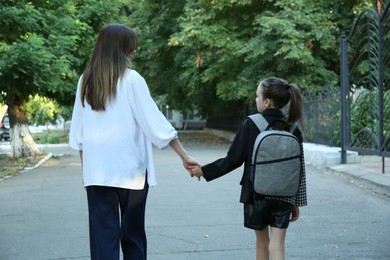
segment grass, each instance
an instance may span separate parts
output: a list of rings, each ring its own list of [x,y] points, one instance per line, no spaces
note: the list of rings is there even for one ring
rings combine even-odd
[[[3,177],[13,176],[20,172],[22,170],[27,167],[31,167],[33,166],[46,156],[47,155],[43,154],[34,157],[28,158],[26,158],[14,159],[11,155],[7,154],[0,154],[0,179],[5,178]]]
[[[34,157],[26,158],[14,159],[12,155],[8,154],[0,154],[0,179],[10,176],[18,175],[19,172],[27,167],[31,167],[35,165],[42,159],[47,155],[45,154],[38,155]],[[61,131],[56,131],[58,132],[52,131],[54,132],[48,132],[33,134],[33,137],[37,145],[38,144],[47,144],[68,143],[68,134]]]

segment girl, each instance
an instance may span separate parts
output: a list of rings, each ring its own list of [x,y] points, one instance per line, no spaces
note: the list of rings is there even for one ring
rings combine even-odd
[[[269,259],[270,256],[272,260],[284,259],[284,247],[286,230],[290,221],[296,221],[299,217],[299,211],[298,207],[307,205],[306,190],[306,181],[304,163],[302,159],[300,186],[297,195],[293,197],[262,197],[255,194],[251,183],[249,171],[254,143],[259,131],[253,121],[247,118],[242,123],[230,147],[226,157],[217,160],[200,168],[197,166],[191,167],[192,173],[199,178],[203,176],[208,182],[222,176],[239,167],[244,163],[244,172],[240,184],[242,185],[240,202],[244,203],[244,226],[255,230],[256,238],[256,260]],[[260,82],[256,92],[256,99],[257,109],[265,118],[272,129],[285,130],[289,131],[290,127],[297,122],[302,123],[301,119],[302,115],[302,105],[300,92],[297,86],[279,78],[271,77]],[[297,127],[293,134],[300,140],[303,153],[302,136],[302,132]],[[290,103],[287,117],[281,112],[281,109]]]
[[[137,47],[137,37],[135,32],[123,25],[112,24],[103,28],[100,32],[90,61],[79,81],[77,89],[71,124],[69,145],[74,149],[80,151],[83,174],[83,183],[86,188],[89,214],[90,251],[92,259],[119,259],[119,244],[121,243],[124,259],[147,259],[147,248],[144,222],[145,216],[145,209],[148,187],[156,184],[152,153],[152,143],[161,148],[170,145],[182,160],[185,167],[189,172],[189,165],[197,164],[182,147],[177,137],[177,132],[160,112],[150,95],[147,84],[142,76],[128,67]]]

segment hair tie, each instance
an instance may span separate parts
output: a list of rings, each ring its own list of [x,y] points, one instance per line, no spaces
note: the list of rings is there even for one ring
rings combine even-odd
[[[289,90],[291,86],[290,85],[287,81],[284,83],[284,87],[288,90]]]

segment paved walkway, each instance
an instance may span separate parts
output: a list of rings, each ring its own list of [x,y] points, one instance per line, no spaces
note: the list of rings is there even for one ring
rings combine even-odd
[[[146,216],[149,260],[218,260],[255,259],[254,233],[242,226],[242,205],[238,203],[241,168],[215,181],[208,183],[191,179],[181,166],[181,162],[171,149],[163,150],[154,150],[159,185],[150,189],[148,199]],[[77,153],[64,146],[46,146],[47,151],[62,155],[53,157],[37,168],[0,182],[0,260],[89,259],[87,208],[85,194],[81,184],[81,171]],[[332,166],[332,169],[319,166],[307,165],[309,206],[301,209],[301,219],[289,228],[286,241],[286,259],[390,259],[390,203],[389,199],[390,195],[386,189],[377,192],[377,184],[366,184],[367,174],[359,174],[378,167],[376,161],[357,165]],[[208,140],[199,143],[197,138],[184,139],[185,147],[192,155],[203,163],[225,156],[229,143],[212,137]],[[352,182],[347,171],[357,176]],[[380,178],[388,178],[388,174],[382,175],[375,173]]]
[[[351,181],[357,183],[361,186],[374,192],[380,194],[390,197],[390,158],[383,158],[376,156],[360,156],[355,152],[348,152],[347,160],[348,164],[340,164],[340,148],[323,146],[324,145],[304,144],[306,162],[311,165],[323,167]]]

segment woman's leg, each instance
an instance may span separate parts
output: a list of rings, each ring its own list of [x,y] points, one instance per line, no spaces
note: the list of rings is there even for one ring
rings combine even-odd
[[[90,250],[92,260],[113,259],[111,260],[119,259],[120,252],[119,241],[120,230],[119,221],[119,215],[118,198],[115,189],[110,187],[96,186],[90,186],[86,188],[87,192],[89,215]]]
[[[268,250],[269,244],[269,230],[267,226],[266,228],[260,231],[261,230],[257,230],[255,231],[256,235],[256,260],[268,260],[269,258],[269,254]]]
[[[128,190],[124,189],[118,192],[120,200],[121,214],[121,243],[124,260],[146,260],[147,256],[147,242],[145,230],[145,210],[148,191],[148,184],[146,183],[143,190]]]
[[[285,249],[284,248],[286,232],[287,228],[279,228],[271,227],[270,230],[270,234],[269,253],[272,260],[284,260],[284,253]]]

